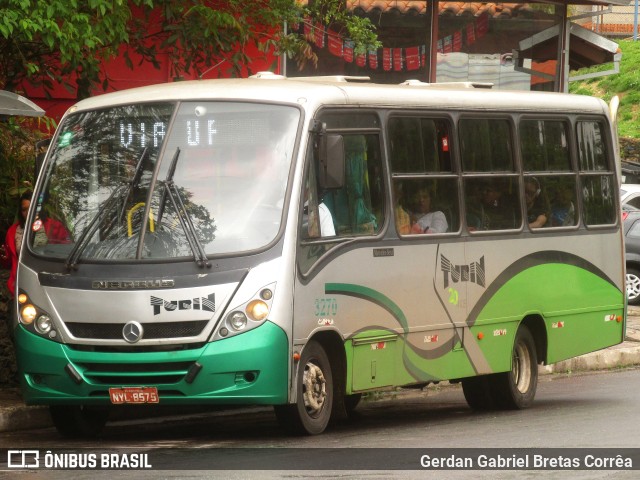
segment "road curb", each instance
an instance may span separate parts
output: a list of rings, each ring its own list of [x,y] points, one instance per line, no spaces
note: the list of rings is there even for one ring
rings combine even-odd
[[[605,370],[615,368],[622,368],[635,365],[640,365],[640,345],[636,346],[613,348],[592,353],[573,358],[550,365],[540,367],[539,373],[545,374],[566,373],[579,371],[600,370]]]
[[[53,424],[50,416],[48,407],[44,406],[32,406],[18,405],[4,406],[0,407],[0,432],[7,432],[51,427]]]

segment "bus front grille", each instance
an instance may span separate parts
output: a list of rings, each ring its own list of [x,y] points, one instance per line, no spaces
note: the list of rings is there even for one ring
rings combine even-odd
[[[208,322],[206,319],[199,321],[168,322],[158,323],[148,323],[142,324],[144,331],[144,339],[150,339],[181,338],[198,336],[206,326]],[[96,323],[67,322],[66,325],[73,336],[77,338],[110,340],[123,339],[123,329],[126,323],[112,323],[114,324]]]
[[[194,362],[188,361],[186,362],[176,362],[123,364],[113,363],[79,363],[78,366],[82,371],[85,377],[93,384],[116,385],[147,385],[170,384],[177,383],[183,379]]]

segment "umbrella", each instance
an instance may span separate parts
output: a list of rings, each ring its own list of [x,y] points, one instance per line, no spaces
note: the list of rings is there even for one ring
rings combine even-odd
[[[17,116],[39,117],[44,115],[44,110],[39,107],[34,103],[26,98],[11,92],[0,90],[0,115]]]

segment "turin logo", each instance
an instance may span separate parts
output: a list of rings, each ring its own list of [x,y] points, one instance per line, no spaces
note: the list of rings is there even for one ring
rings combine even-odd
[[[485,271],[484,256],[482,256],[478,262],[473,262],[468,265],[454,265],[442,254],[440,255],[441,265],[441,270],[444,275],[444,288],[448,288],[451,280],[453,283],[464,282],[470,282],[475,283],[483,287],[485,286]]]
[[[154,316],[161,313],[161,308],[168,312],[172,312],[178,310],[198,310],[215,312],[215,293],[213,293],[208,295],[208,297],[199,297],[191,299],[177,300],[168,301],[159,297],[151,296],[150,300],[150,304],[153,308],[153,312]]]

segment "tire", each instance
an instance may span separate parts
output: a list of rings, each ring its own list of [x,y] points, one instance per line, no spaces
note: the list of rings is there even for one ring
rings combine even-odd
[[[511,410],[528,408],[532,403],[536,393],[538,377],[538,366],[536,346],[533,336],[527,327],[523,325],[517,331],[512,352],[512,367],[510,371],[496,374],[490,376],[490,384],[491,394],[498,408]]]
[[[485,375],[483,376],[471,377],[462,380],[463,393],[468,404],[473,410],[482,411],[494,409],[496,405],[491,390],[490,381],[489,376]]]
[[[633,268],[627,268],[626,277],[626,284],[627,300],[629,305],[640,305],[640,272]]]
[[[297,394],[296,404],[287,405],[278,405],[274,407],[277,419],[281,426],[290,432],[296,434],[316,435],[322,433],[326,428],[331,417],[334,398],[334,390],[331,366],[327,355],[323,347],[317,341],[310,341],[303,350],[299,363],[296,382]]]
[[[53,423],[58,432],[63,436],[69,438],[95,438],[101,433],[105,426],[109,416],[109,408],[80,405],[64,405],[62,406],[50,406],[50,412]]]

